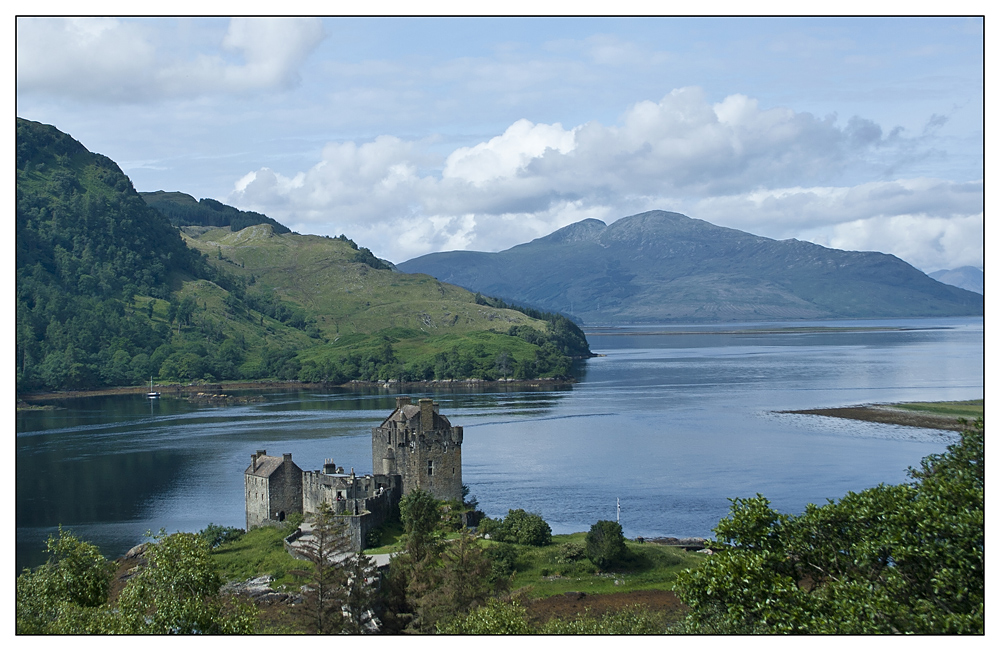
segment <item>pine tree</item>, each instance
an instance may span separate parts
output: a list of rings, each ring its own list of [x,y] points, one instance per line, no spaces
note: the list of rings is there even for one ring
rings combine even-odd
[[[347,597],[348,574],[346,561],[351,557],[352,551],[344,522],[335,516],[329,504],[324,501],[314,522],[311,533],[300,538],[299,543],[301,552],[312,565],[308,570],[292,570],[294,574],[306,578],[309,582],[306,587],[303,605],[303,611],[313,632],[320,634],[336,633],[344,629],[345,621],[342,608]]]

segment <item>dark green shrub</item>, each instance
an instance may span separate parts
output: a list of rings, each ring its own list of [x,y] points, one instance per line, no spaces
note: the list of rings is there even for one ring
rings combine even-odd
[[[244,530],[240,528],[223,526],[211,523],[198,533],[208,544],[209,548],[214,549],[224,543],[235,541],[239,539],[245,534]]]
[[[623,560],[627,552],[625,541],[620,524],[616,522],[605,520],[600,520],[592,526],[586,537],[586,555],[599,569],[604,570]]]
[[[483,533],[489,533],[491,539],[496,541],[536,546],[543,546],[551,543],[552,534],[551,529],[539,514],[529,513],[520,508],[516,510],[509,510],[507,517],[500,520],[485,518],[480,522],[479,531]]]
[[[509,579],[515,570],[519,554],[517,548],[510,544],[501,542],[490,546],[486,549],[486,555],[492,565],[491,572],[489,578],[491,583],[496,584],[497,582]]]

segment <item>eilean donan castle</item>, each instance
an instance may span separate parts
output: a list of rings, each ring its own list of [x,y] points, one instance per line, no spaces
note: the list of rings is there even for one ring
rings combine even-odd
[[[280,523],[291,513],[315,514],[323,501],[329,503],[335,512],[346,520],[355,550],[363,549],[369,532],[387,519],[403,495],[415,489],[427,491],[440,500],[462,500],[462,458],[463,427],[452,425],[431,399],[421,399],[414,405],[409,397],[397,397],[396,409],[377,427],[372,429],[372,474],[359,476],[335,465],[332,459],[326,459],[322,470],[304,471],[292,461],[292,455],[270,456],[262,449],[251,455],[251,462],[245,471],[246,529]]]

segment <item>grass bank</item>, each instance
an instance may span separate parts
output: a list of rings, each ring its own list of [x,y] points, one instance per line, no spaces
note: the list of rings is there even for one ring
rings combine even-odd
[[[779,413],[807,414],[923,428],[959,431],[966,429],[958,419],[971,420],[984,417],[984,399],[963,401],[918,402],[864,405],[844,407],[788,411]]]
[[[887,406],[908,411],[969,419],[982,418],[984,414],[984,399],[977,400],[930,402],[914,402],[893,404]]]

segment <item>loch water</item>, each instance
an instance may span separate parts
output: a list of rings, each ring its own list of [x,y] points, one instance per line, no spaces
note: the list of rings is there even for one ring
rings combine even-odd
[[[730,498],[764,494],[778,510],[790,512],[881,483],[905,482],[907,469],[957,439],[951,432],[782,413],[786,410],[904,401],[983,399],[984,333],[982,317],[780,324],[679,325],[587,329],[592,351],[602,355],[576,364],[577,384],[560,389],[439,390],[409,393],[414,397],[434,397],[453,424],[464,426],[463,478],[488,516],[502,516],[513,507],[541,513],[556,534],[587,530],[594,521],[619,517],[626,536],[707,536],[728,510]],[[114,558],[145,539],[145,531],[198,531],[210,523],[244,527],[243,473],[254,450],[291,454],[302,469],[319,469],[327,457],[360,474],[372,471],[370,431],[395,408],[395,390],[265,390],[265,402],[232,406],[203,406],[170,396],[151,401],[140,395],[61,400],[57,410],[18,412],[16,419],[16,568],[42,563],[45,539],[62,525]]]

